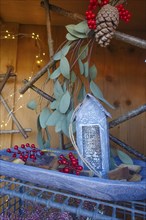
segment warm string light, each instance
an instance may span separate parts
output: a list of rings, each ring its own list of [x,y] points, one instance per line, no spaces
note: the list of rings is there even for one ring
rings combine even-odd
[[[31,34],[20,33],[16,34],[13,33],[8,30],[4,30],[6,31],[2,31],[1,34],[0,39],[3,40],[13,40],[19,37],[28,37],[33,39],[37,41],[36,46],[37,44],[38,50],[38,54],[34,57],[36,58],[35,62],[39,67],[43,62],[43,57],[46,55],[45,52],[40,53],[42,52],[41,51],[40,42],[41,42],[39,34],[34,33],[34,32]]]

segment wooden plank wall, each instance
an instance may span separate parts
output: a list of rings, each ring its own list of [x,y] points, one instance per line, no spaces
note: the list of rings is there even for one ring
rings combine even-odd
[[[126,44],[119,41],[113,40],[109,48],[101,48],[95,44],[92,55],[91,64],[95,63],[99,71],[96,82],[98,84],[107,100],[116,107],[114,111],[105,106],[111,114],[113,119],[146,103],[146,70],[144,60],[146,59],[144,50]],[[33,75],[43,66],[49,61],[46,28],[45,26],[23,25],[16,25],[17,29],[16,32],[27,34],[27,35],[33,33],[39,34],[40,38],[39,46],[31,37],[20,37],[15,41],[15,45],[8,48],[5,42],[1,50],[6,52],[1,54],[1,71],[4,72],[6,66],[10,60],[15,58],[17,65],[14,64],[17,75],[16,87],[15,90],[15,113],[22,126],[25,128],[32,128],[32,132],[29,133],[29,137],[26,141],[21,134],[15,134],[10,137],[7,135],[0,135],[1,147],[18,144],[19,145],[27,142],[36,144],[37,122],[37,117],[40,107],[46,105],[46,101],[39,99],[38,95],[30,89],[20,99],[19,89],[23,86],[22,81],[25,77],[27,79]],[[130,120],[111,130],[110,131],[113,135],[134,147],[141,152],[144,153],[146,148],[146,115],[145,113],[135,118]],[[65,39],[65,34],[66,32],[64,27],[53,27],[52,32],[53,33],[54,45],[55,51]],[[52,83],[45,85],[45,81],[47,76],[47,73],[35,84],[49,94],[52,95],[53,84]],[[27,102],[32,99],[34,99],[40,104],[37,112],[30,110],[26,107]],[[51,132],[52,139],[51,143],[52,147],[58,147],[58,135],[56,135],[52,127]],[[43,61],[40,66],[36,64],[36,56],[38,52],[45,52],[46,55],[42,57]],[[11,58],[6,55],[10,52],[9,48],[11,48]],[[144,38],[145,36],[140,32],[139,37]],[[11,41],[7,41],[10,45],[14,43]],[[13,24],[8,24],[9,28]],[[1,44],[5,41],[1,39]],[[19,109],[22,104],[23,108]],[[14,124],[12,128],[16,128]],[[38,49],[40,46],[40,51]]]

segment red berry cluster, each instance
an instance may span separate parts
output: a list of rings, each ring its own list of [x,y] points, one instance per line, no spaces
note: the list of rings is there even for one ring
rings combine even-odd
[[[120,5],[116,6],[119,12],[119,18],[125,21],[125,22],[129,22],[129,21],[131,17],[131,14],[128,10],[127,11],[121,3]]]
[[[77,160],[71,151],[68,155],[69,159],[64,156],[65,155],[60,155],[59,158],[58,162],[59,164],[59,171],[65,173],[70,173],[74,174],[79,175],[80,173],[83,169],[83,167],[78,164],[78,158]]]
[[[12,147],[12,149],[8,148],[6,151],[9,153],[11,153],[13,158],[16,158],[19,154],[19,158],[23,160],[25,163],[28,159],[32,159],[33,162],[35,162],[37,154],[38,155],[42,155],[45,153],[35,147],[35,145],[33,144],[29,145],[31,144],[27,143],[25,144],[21,144],[21,145],[20,149],[17,145],[14,146],[14,150]]]
[[[86,16],[87,21],[88,25],[89,28],[95,30],[96,28],[96,17],[94,13],[93,14],[93,10],[97,8],[98,2],[97,0],[90,0],[90,5],[89,3],[88,9],[85,14]]]
[[[101,7],[107,4],[109,4],[109,0],[101,0],[100,4],[99,2],[98,5],[100,7]]]

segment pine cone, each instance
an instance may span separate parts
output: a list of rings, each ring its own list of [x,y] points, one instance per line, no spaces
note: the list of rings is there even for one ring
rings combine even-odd
[[[98,13],[96,18],[96,22],[97,28],[95,30],[95,35],[96,41],[101,45],[99,46],[106,47],[108,44],[109,46],[110,41],[113,36],[116,29],[119,23],[119,13],[117,8],[108,4],[104,6],[103,6]]]

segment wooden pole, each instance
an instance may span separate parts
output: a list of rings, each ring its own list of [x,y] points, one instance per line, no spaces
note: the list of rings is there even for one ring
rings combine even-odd
[[[36,93],[40,95],[44,98],[51,102],[52,102],[56,99],[54,98],[41,90],[35,86],[33,85],[31,85],[30,88],[31,89],[36,92]],[[28,83],[29,81],[25,79],[23,81],[24,83]]]
[[[146,156],[145,156],[134,149],[120,140],[110,134],[110,136],[109,134],[110,140],[111,140],[115,143],[122,147],[123,149],[132,154],[144,161],[146,162]]]
[[[47,21],[46,24],[47,22],[47,27],[48,41],[48,45],[50,58],[51,60],[54,54],[53,41],[52,37],[51,24],[50,12],[50,8],[49,5],[48,0],[43,0],[44,8],[45,6],[46,14]]]
[[[116,31],[114,35],[114,38],[118,40],[120,40],[124,42],[132,45],[135,46],[139,47],[143,49],[146,49],[146,40],[143,40],[139,38],[136,38],[136,37],[125,34],[118,31]],[[84,20],[85,20],[85,17],[82,15],[68,11],[59,7],[55,6],[51,4],[49,4],[50,11],[51,10],[59,14],[70,18],[77,21]]]
[[[22,135],[23,135],[24,138],[28,138],[28,135],[27,134],[17,119],[11,110],[6,102],[2,96],[3,95],[0,95],[0,99],[6,109],[14,122],[17,127]]]
[[[14,134],[17,133],[15,134],[20,133],[20,130],[0,130],[0,134]],[[31,132],[33,130],[31,128],[27,128],[23,130],[26,132]]]
[[[52,60],[44,66],[29,82],[28,80],[28,83],[23,86],[25,87],[23,87],[18,91],[22,94],[24,94],[30,87],[32,85],[42,76],[44,75],[48,68],[53,67],[51,66],[55,65],[55,61]]]
[[[122,123],[123,122],[128,120],[144,112],[146,112],[146,104],[143,105],[136,109],[129,112],[124,115],[121,116],[114,120],[110,122],[109,123],[109,128],[112,128]]]
[[[3,80],[0,85],[0,95],[4,87],[12,72],[14,68],[12,67],[14,66],[8,66],[7,68],[7,72],[4,77]]]

